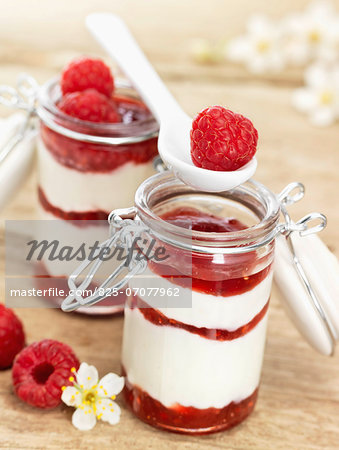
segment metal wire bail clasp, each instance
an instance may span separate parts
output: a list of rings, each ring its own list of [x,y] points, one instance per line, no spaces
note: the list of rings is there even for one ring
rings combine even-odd
[[[61,306],[62,310],[67,312],[72,311],[82,306],[91,306],[125,287],[129,280],[135,275],[144,271],[147,266],[147,262],[145,258],[135,258],[138,253],[138,249],[134,244],[137,238],[149,231],[147,227],[140,222],[134,220],[136,214],[136,210],[133,206],[132,208],[121,209],[112,211],[108,219],[110,227],[110,237],[98,246],[92,258],[84,260],[74,272],[69,276],[68,285],[70,290],[68,296],[63,302]],[[107,256],[113,248],[118,248],[124,251],[125,257],[106,279],[97,287],[92,295],[85,297],[83,296],[103,262],[107,261]]]
[[[287,206],[294,204],[303,198],[305,192],[305,188],[303,184],[299,182],[292,182],[284,188],[278,196],[280,203],[281,211],[285,219],[285,223],[279,225],[278,231],[282,234],[287,237],[294,231],[298,232],[301,236],[305,236],[322,231],[327,226],[327,218],[322,214],[317,212],[313,212],[306,215],[298,221],[294,222],[288,213]]]
[[[39,85],[34,78],[27,74],[23,73],[24,74],[20,74],[17,80],[16,89],[10,86],[4,85],[0,85],[0,104],[9,107],[23,110],[27,111],[31,113],[35,112],[36,102],[37,97],[39,89]]]
[[[39,88],[38,84],[33,77],[26,74],[21,74],[18,78],[16,88],[5,85],[0,85],[0,104],[11,108],[20,109],[26,111],[26,117],[21,127],[18,131],[5,145],[0,151],[0,163],[4,160],[13,149],[25,138],[26,134],[31,128],[32,117],[36,116],[36,104]]]
[[[324,309],[322,303],[315,290],[311,279],[309,279],[298,254],[294,245],[293,234],[296,233],[302,238],[311,234],[317,233],[325,228],[327,223],[327,219],[323,214],[315,212],[309,214],[305,216],[296,223],[292,220],[287,210],[287,206],[294,203],[302,198],[305,190],[303,184],[294,182],[288,185],[278,196],[280,203],[282,213],[286,222],[280,225],[280,233],[284,236],[291,255],[291,260],[293,265],[304,288],[308,295],[309,302],[326,329],[328,337],[331,343],[331,354],[333,354],[336,340],[332,330],[334,329],[329,318]]]

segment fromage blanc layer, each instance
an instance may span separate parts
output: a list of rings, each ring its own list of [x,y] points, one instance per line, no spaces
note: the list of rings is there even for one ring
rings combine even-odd
[[[83,211],[106,211],[107,213],[116,208],[127,207],[133,205],[135,192],[137,188],[143,180],[155,173],[151,162],[137,164],[131,163],[127,163],[109,173],[100,173],[82,172],[71,169],[57,162],[57,161],[47,149],[40,138],[38,142],[39,164],[39,174],[40,186],[49,202],[54,206],[66,211],[82,212]]]
[[[220,342],[206,339],[181,329],[155,325],[146,320],[138,309],[125,308],[125,330],[122,355],[122,363],[127,373],[130,383],[138,386],[148,393],[151,397],[159,401],[165,406],[170,407],[178,403],[183,406],[191,406],[202,409],[212,407],[221,408],[232,402],[238,402],[250,396],[258,386],[263,356],[266,330],[267,314],[254,329],[242,337],[231,341]]]
[[[201,293],[181,286],[177,286],[168,279],[161,277],[148,269],[144,273],[131,279],[128,285],[136,292],[139,297],[152,307],[158,310],[168,318],[198,327],[204,327],[214,329],[225,329],[231,331],[235,330],[251,321],[262,309],[269,299],[273,274],[272,269],[265,279],[252,289],[242,294],[225,297]],[[174,293],[178,292],[178,295],[169,297],[152,296],[152,291],[146,289],[150,286],[156,286],[168,292]],[[178,290],[174,292],[174,287]]]

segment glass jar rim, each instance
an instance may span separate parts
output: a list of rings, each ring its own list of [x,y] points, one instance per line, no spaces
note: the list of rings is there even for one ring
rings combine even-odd
[[[42,122],[49,128],[69,138],[85,142],[100,144],[118,145],[135,143],[147,140],[158,136],[159,125],[153,116],[142,120],[134,121],[128,124],[120,122],[116,123],[101,123],[85,121],[69,116],[56,107],[56,99],[52,96],[59,98],[61,94],[59,84],[59,77],[54,77],[45,83],[40,89],[38,98],[37,113]],[[117,88],[124,88],[134,90],[136,94],[135,96],[125,96],[128,98],[135,98],[142,101],[133,87],[129,82],[118,78],[114,81]],[[80,127],[88,129],[90,133],[85,133],[75,130]]]
[[[193,231],[170,223],[164,220],[151,209],[150,200],[160,188],[169,195],[169,190],[174,188],[185,189],[189,192],[201,195],[210,193],[198,191],[182,182],[171,171],[165,171],[149,178],[140,185],[135,194],[135,203],[137,210],[137,217],[151,229],[152,233],[160,239],[172,245],[199,253],[245,253],[268,244],[273,241],[278,232],[277,227],[280,215],[280,203],[277,196],[262,184],[254,180],[250,180],[231,191],[215,194],[230,198],[242,193],[259,202],[264,209],[264,214],[258,223],[240,231],[230,232],[213,232]]]

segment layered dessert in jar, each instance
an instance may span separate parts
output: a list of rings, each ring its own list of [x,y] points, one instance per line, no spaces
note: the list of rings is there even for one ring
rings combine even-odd
[[[123,372],[126,376],[125,399],[131,410],[142,420],[154,426],[176,432],[202,434],[228,429],[242,422],[253,410],[258,393],[264,351],[269,302],[273,272],[274,241],[272,236],[279,218],[279,204],[274,194],[258,183],[250,181],[229,191],[216,193],[206,193],[186,185],[171,174],[164,173],[153,177],[143,183],[136,193],[136,217],[150,229],[148,239],[167,256],[160,259],[148,258],[147,270],[129,281],[130,295],[125,307],[125,319],[122,358]],[[249,120],[222,107],[210,107],[199,114],[193,123],[191,135],[191,153],[194,164],[210,170],[235,170],[245,164],[255,154],[258,134]]]
[[[107,218],[110,210],[133,204],[135,192],[140,183],[154,173],[153,160],[157,154],[157,142],[158,124],[133,88],[127,82],[114,80],[109,68],[100,60],[89,58],[81,58],[70,63],[64,70],[60,78],[48,82],[40,92],[38,111],[41,122],[38,146],[39,184],[38,190],[40,211],[40,217],[44,219],[61,219],[68,222],[65,228],[65,235],[72,236],[79,243],[88,241],[92,228],[97,240],[107,238]],[[64,265],[47,260],[40,267],[42,276],[67,277],[77,265],[77,261],[68,265],[69,271],[64,274]],[[102,304],[99,311],[108,311]],[[88,311],[93,313],[95,308]]]
[[[201,434],[227,429],[243,421],[253,410],[258,392],[264,350],[269,301],[272,280],[273,242],[265,243],[265,238],[276,226],[279,215],[279,206],[273,194],[257,183],[249,182],[230,192],[217,195],[200,193],[182,183],[169,174],[160,174],[145,182],[137,192],[136,207],[138,217],[153,230],[157,245],[165,247],[168,258],[161,263],[150,259],[146,272],[130,280],[131,295],[125,307],[125,318],[122,360],[123,371],[126,376],[125,398],[129,406],[138,417],[149,424],[172,431]],[[147,290],[147,286],[158,286],[158,292]]]
[[[304,247],[295,257],[286,244],[284,259],[280,259],[283,235],[289,237],[289,230],[296,230],[296,222],[289,222],[284,201],[293,202],[302,191],[292,194],[297,184],[292,182],[278,197],[258,182],[249,181],[230,191],[214,194],[203,193],[183,184],[170,174],[159,174],[144,182],[136,194],[135,217],[149,228],[148,242],[155,242],[161,259],[148,258],[147,270],[130,281],[130,297],[126,305],[122,360],[122,371],[126,378],[124,393],[127,404],[136,416],[148,424],[170,431],[191,434],[205,434],[228,429],[240,423],[253,411],[259,391],[261,367],[263,361],[276,239],[279,263],[279,274],[283,274],[283,289],[290,294],[288,306],[291,318],[299,308],[297,320],[303,327],[311,305],[309,297],[297,302],[302,286],[292,259],[299,261],[309,270],[313,258],[307,259]],[[300,227],[306,220],[323,219],[322,215],[314,213],[298,221],[298,230],[293,239],[305,239],[300,230],[308,232],[313,228]],[[328,354],[332,343],[324,340],[312,344],[324,354]],[[324,256],[319,246],[307,238],[304,245],[317,246],[319,255]],[[322,259],[322,263],[336,266],[332,257]],[[317,329],[317,322],[313,321],[305,336]],[[279,223],[280,211],[286,217],[286,223]],[[288,287],[289,277],[293,278],[294,288]],[[325,304],[318,303],[321,311],[326,311]],[[124,213],[119,210],[118,215],[122,218]]]

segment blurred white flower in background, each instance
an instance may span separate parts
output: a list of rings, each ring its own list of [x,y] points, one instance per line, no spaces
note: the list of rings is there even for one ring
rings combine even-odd
[[[191,48],[191,52],[193,57],[196,62],[204,64],[207,63],[215,63],[220,62],[223,58],[223,49],[224,43],[219,43],[214,45],[206,39],[200,38],[192,40],[190,44]]]
[[[318,59],[329,61],[333,61],[338,58],[339,42],[339,19],[332,4],[326,1],[314,1],[304,11],[291,14],[281,21],[282,36],[284,36],[283,51],[288,62],[294,64],[303,65],[311,60]]]
[[[317,63],[307,69],[305,73],[305,87],[295,90],[292,99],[293,105],[302,112],[307,113],[312,123],[317,126],[327,126],[332,124],[335,120],[339,118],[339,64],[330,65],[322,63]]]
[[[292,13],[278,21],[274,22],[265,16],[259,14],[249,18],[245,33],[226,42],[224,49],[224,57],[231,61],[244,64],[251,73],[260,74],[278,72],[290,65],[298,65],[303,66],[314,64],[304,72],[305,86],[294,92],[292,102],[297,109],[308,114],[311,121],[314,125],[323,126],[329,125],[339,118],[339,15],[331,2],[324,0],[314,0],[302,11]],[[195,60],[201,62],[217,62],[221,60],[221,46],[212,46],[207,40],[198,40],[192,50]]]
[[[277,72],[281,70],[284,66],[284,56],[280,46],[281,36],[281,29],[264,15],[255,15],[250,18],[247,25],[247,30],[246,34],[240,36],[230,40],[226,47],[226,57],[232,61],[244,63],[250,72],[260,74],[268,71]]]

